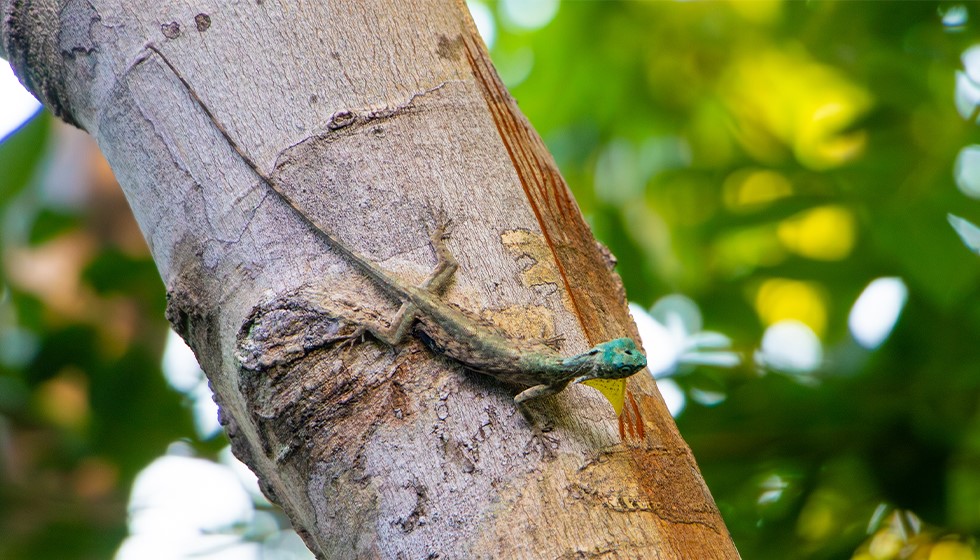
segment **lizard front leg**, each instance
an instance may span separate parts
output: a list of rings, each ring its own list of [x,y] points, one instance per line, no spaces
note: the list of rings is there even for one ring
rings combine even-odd
[[[529,400],[558,393],[567,386],[568,380],[554,385],[538,385],[525,390],[518,394],[514,399],[520,413],[531,429],[532,436],[524,450],[538,448],[544,459],[549,461],[556,458],[556,450],[559,444],[559,439],[548,434],[555,428],[548,417],[543,417],[533,410]]]
[[[566,388],[570,380],[565,380],[557,383],[547,384],[542,384],[531,387],[521,392],[513,398],[517,406],[522,406],[529,400],[548,396],[559,393]]]

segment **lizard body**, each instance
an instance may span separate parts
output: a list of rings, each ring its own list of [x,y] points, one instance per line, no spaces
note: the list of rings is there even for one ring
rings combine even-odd
[[[623,379],[646,367],[646,358],[631,338],[618,338],[598,345],[586,352],[565,357],[547,345],[547,341],[531,341],[512,338],[441,299],[440,295],[459,267],[445,244],[446,233],[445,224],[439,224],[431,239],[438,258],[437,266],[426,280],[418,287],[405,284],[348,246],[335,235],[321,227],[302,211],[280,185],[254,162],[230,135],[174,65],[152,44],[149,49],[158,55],[181,82],[191,97],[237,154],[272,192],[310,226],[337,252],[368,276],[391,297],[400,301],[402,305],[389,327],[362,325],[352,337],[357,337],[365,331],[382,341],[393,346],[399,344],[415,323],[420,337],[428,346],[469,368],[492,376],[502,381],[530,387],[514,397],[516,403],[557,393],[570,383],[594,379]]]
[[[531,387],[514,397],[517,403],[559,392],[571,382],[597,378],[616,379],[628,377],[646,366],[646,360],[631,338],[619,338],[599,345],[587,352],[569,357],[562,356],[545,341],[524,340],[506,336],[497,329],[474,318],[464,311],[441,300],[439,294],[459,267],[445,245],[445,227],[442,223],[430,238],[440,261],[421,287],[406,285],[326,232],[319,230],[331,246],[372,279],[390,296],[404,303],[388,329],[364,324],[363,329],[392,347],[401,342],[413,323],[418,323],[418,335],[430,348],[455,360],[472,370],[492,376],[502,381]]]

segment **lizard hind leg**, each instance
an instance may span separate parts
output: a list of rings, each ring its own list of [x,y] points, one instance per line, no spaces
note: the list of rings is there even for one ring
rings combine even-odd
[[[446,241],[451,222],[440,213],[437,219],[437,225],[430,234],[430,240],[437,256],[437,264],[424,281],[420,284],[420,288],[438,294],[443,292],[451,280],[458,268],[458,263],[446,245]],[[375,338],[391,346],[395,346],[405,338],[416,318],[418,311],[416,305],[409,301],[405,301],[396,313],[388,327],[372,326],[361,326],[349,337],[348,341],[351,345],[358,340],[363,340],[364,335],[367,331]]]
[[[438,260],[435,267],[420,285],[422,289],[438,294],[442,293],[458,269],[458,263],[446,245],[446,241],[451,221],[440,214],[437,225],[430,235],[430,240],[436,253]],[[401,341],[408,332],[415,320],[418,312],[416,305],[409,301],[405,301],[393,318],[390,327],[381,333],[371,333],[392,345]]]
[[[436,216],[436,225],[430,234],[430,241],[437,257],[437,264],[433,270],[420,287],[434,293],[441,294],[451,280],[458,268],[458,263],[446,244],[452,223],[441,211]]]

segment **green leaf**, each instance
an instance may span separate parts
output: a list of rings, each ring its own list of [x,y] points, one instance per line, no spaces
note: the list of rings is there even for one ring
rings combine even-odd
[[[83,271],[82,278],[100,294],[121,293],[133,295],[139,293],[144,297],[163,299],[163,291],[156,268],[148,258],[132,257],[117,249],[107,248],[96,255]]]
[[[48,208],[43,208],[36,217],[32,225],[29,236],[29,243],[32,245],[37,245],[45,242],[69,230],[81,227],[81,221],[77,216]]]
[[[45,152],[44,148],[47,142],[50,130],[50,118],[46,112],[34,117],[4,139],[0,144],[0,176],[0,209],[4,208],[12,198],[25,188],[33,176]]]

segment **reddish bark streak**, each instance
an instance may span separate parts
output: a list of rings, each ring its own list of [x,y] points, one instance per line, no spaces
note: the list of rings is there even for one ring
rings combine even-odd
[[[506,109],[503,102],[509,97],[506,90],[493,69],[487,63],[473,37],[464,34],[463,42],[467,59],[475,77],[480,85],[485,100],[506,151],[513,164],[529,203],[541,228],[546,243],[554,255],[556,250],[551,231],[548,225],[551,221],[545,220],[538,201],[549,201],[549,194],[565,193],[567,198],[567,188],[557,188],[565,186],[558,173],[539,158],[535,152],[529,149],[532,143],[526,128],[520,126],[513,112]],[[594,336],[585,325],[576,292],[571,287],[562,260],[556,256],[555,260],[558,271],[573,307],[574,312],[590,343],[595,343]],[[553,188],[548,188],[549,183],[542,176],[528,175],[528,171],[534,171],[533,162],[539,170],[549,169]],[[531,190],[536,187],[537,197]]]

